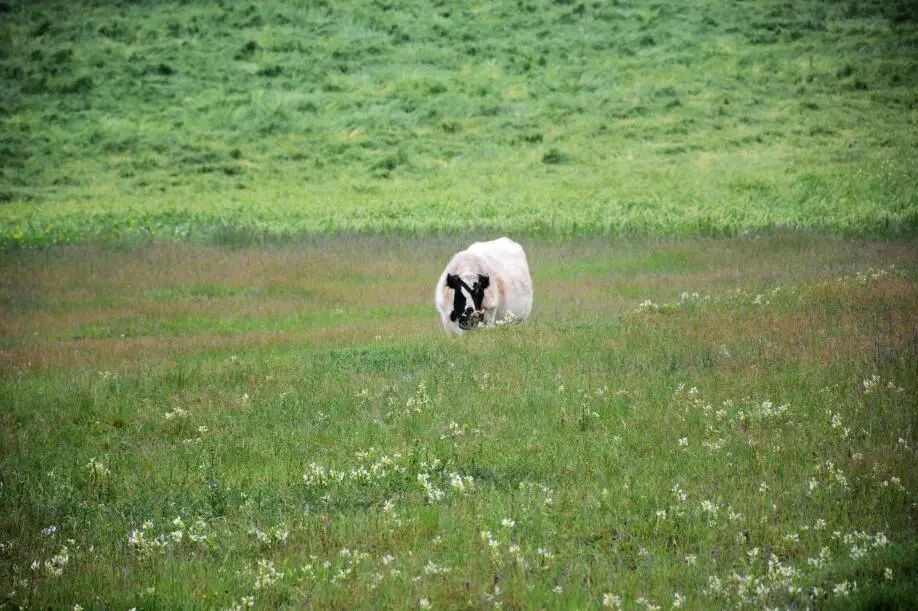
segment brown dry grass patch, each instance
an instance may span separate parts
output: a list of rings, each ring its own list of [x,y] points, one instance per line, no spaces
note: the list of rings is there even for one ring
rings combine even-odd
[[[457,238],[420,240],[346,237],[321,239],[299,244],[233,249],[185,243],[150,244],[130,251],[81,245],[13,255],[0,261],[0,368],[7,372],[19,369],[99,369],[137,365],[203,352],[335,347],[371,343],[378,338],[441,337],[432,301],[433,285],[448,257],[471,241]],[[839,275],[896,264],[906,268],[918,260],[913,242],[850,242],[829,238],[806,240],[794,236],[761,240],[694,240],[611,243],[603,240],[527,243],[537,293],[532,325],[549,324],[541,339],[557,345],[565,323],[620,318],[646,297],[661,302],[674,300],[681,291],[721,294],[736,287],[802,286],[801,308],[704,308],[689,322],[678,316],[659,316],[652,321],[710,351],[758,338],[762,351],[824,365],[876,349],[903,350],[918,325],[918,293],[910,279],[890,276],[864,287],[836,282]],[[118,325],[139,325],[146,337],[116,337]],[[294,317],[324,316],[323,321],[298,330]],[[219,334],[208,328],[208,321],[227,323]]]

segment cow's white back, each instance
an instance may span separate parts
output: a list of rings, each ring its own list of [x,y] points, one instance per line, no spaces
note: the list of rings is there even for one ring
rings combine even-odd
[[[525,252],[519,244],[508,238],[504,237],[492,241],[475,243],[452,257],[438,281],[435,293],[435,302],[445,331],[461,335],[464,331],[450,316],[453,309],[453,290],[446,285],[447,274],[455,274],[471,287],[481,274],[491,280],[485,292],[483,303],[484,315],[483,321],[486,326],[505,321],[521,322],[527,319],[531,312],[533,300],[533,287]]]

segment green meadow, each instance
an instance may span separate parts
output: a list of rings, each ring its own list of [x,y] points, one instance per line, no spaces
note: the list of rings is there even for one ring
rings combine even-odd
[[[918,14],[910,1],[501,2],[172,2],[0,0],[0,609],[425,609],[918,608]],[[531,320],[452,338],[443,334],[433,303],[434,284],[450,256],[474,241],[508,235],[525,246],[536,290]]]
[[[858,236],[913,235],[918,224],[918,118],[918,31],[912,2],[592,2],[511,2],[121,2],[3,2],[0,17],[0,245],[11,247],[114,238],[263,238],[346,232],[429,233],[486,230],[547,235],[735,235],[792,227]]]
[[[10,254],[0,263],[1,405],[0,571],[5,605],[41,608],[333,608],[673,608],[913,608],[918,601],[915,527],[918,282],[914,242],[856,241],[791,235],[772,238],[526,242],[537,294],[532,321],[452,339],[444,336],[431,301],[439,269],[465,239],[329,238],[239,249],[182,243],[124,249],[77,246]]]

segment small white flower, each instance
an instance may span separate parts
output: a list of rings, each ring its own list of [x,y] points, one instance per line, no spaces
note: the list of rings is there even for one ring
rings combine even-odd
[[[888,581],[892,581],[893,579],[893,571],[891,568],[887,567],[884,570],[884,578]]]
[[[834,585],[833,593],[837,595],[847,597],[850,593],[850,587],[848,581],[845,581]]]
[[[684,447],[688,446],[688,437],[681,437],[678,441],[679,446]]]
[[[419,608],[424,609],[431,609],[432,606],[430,602],[427,598],[421,598],[418,602]]]
[[[558,585],[552,589],[553,592],[557,594],[561,594],[563,591],[563,590],[562,586]]]
[[[878,386],[881,380],[879,375],[874,374],[869,378],[864,379],[863,382],[864,393],[868,394],[872,393],[874,389]]]
[[[435,575],[449,573],[450,569],[446,567],[438,565],[430,559],[424,568],[424,573],[428,575]]]
[[[513,528],[516,524],[514,520],[510,518],[505,518],[501,520],[501,525],[506,528]]]
[[[622,601],[620,596],[610,593],[603,593],[603,607],[609,608],[620,609]]]
[[[637,605],[642,605],[649,611],[659,611],[660,607],[654,604],[650,601],[644,597],[640,597],[635,601]]]
[[[675,592],[673,596],[674,599],[672,605],[673,608],[682,608],[686,601],[686,597],[679,592]]]
[[[689,554],[685,556],[685,560],[687,564],[691,566],[695,565],[697,560],[697,556],[694,554]]]
[[[91,478],[102,478],[108,476],[110,472],[109,468],[99,461],[98,462],[94,456],[85,466],[89,470]]]

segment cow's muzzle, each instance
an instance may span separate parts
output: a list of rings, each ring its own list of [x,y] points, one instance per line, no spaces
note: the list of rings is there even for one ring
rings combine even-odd
[[[483,312],[472,311],[469,307],[466,312],[459,316],[457,322],[458,326],[463,330],[472,330],[479,326],[483,320]]]

